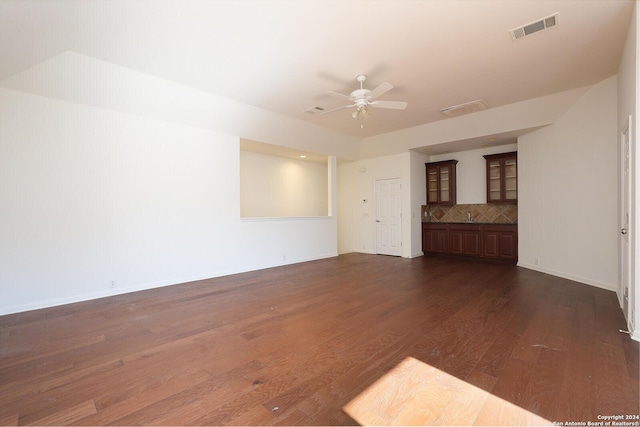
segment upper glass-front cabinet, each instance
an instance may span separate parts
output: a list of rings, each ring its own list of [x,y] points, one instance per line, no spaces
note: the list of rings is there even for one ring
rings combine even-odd
[[[427,195],[427,204],[455,205],[456,201],[456,168],[457,160],[449,160],[440,162],[426,163]]]
[[[491,155],[485,155],[487,172],[487,203],[512,203],[517,202],[517,152],[504,153]]]

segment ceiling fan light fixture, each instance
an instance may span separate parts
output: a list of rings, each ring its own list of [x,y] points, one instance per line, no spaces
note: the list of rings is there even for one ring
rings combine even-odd
[[[351,115],[355,119],[367,119],[369,116],[369,106],[376,108],[403,110],[407,107],[407,102],[377,100],[377,98],[393,88],[391,84],[384,82],[379,85],[373,90],[365,89],[364,84],[366,77],[365,75],[359,75],[355,78],[361,87],[353,91],[349,96],[341,93],[330,91],[325,93],[331,96],[342,99],[347,99],[353,103],[325,111],[322,111],[321,114],[326,114],[347,108],[355,108]]]
[[[369,116],[369,111],[366,104],[359,104],[361,105],[357,105],[355,110],[353,111],[352,116],[355,119],[367,119]]]

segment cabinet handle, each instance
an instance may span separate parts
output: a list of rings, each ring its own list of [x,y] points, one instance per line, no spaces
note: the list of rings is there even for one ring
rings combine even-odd
[[[626,235],[628,232],[629,231],[625,228],[624,228],[622,229],[621,230],[621,234]]]

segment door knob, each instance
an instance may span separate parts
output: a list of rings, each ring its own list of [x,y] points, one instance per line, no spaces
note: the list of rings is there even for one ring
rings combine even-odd
[[[621,230],[621,234],[626,235],[628,232],[629,231],[625,228],[624,228],[622,229]]]

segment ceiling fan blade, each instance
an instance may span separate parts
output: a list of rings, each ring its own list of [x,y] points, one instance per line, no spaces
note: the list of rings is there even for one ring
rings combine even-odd
[[[324,111],[321,113],[322,115],[330,113],[347,108],[350,108],[356,106],[355,102],[354,104],[347,105],[335,108],[330,110]]]
[[[381,101],[376,101],[368,103],[373,107],[378,108],[394,109],[401,110],[407,109],[406,108],[408,104],[407,102],[393,101],[387,101],[379,100]]]
[[[386,82],[384,82],[371,91],[370,95],[370,99],[372,100],[378,97],[392,89],[393,87],[392,85]]]
[[[326,94],[331,96],[343,99],[351,100],[350,96],[349,95],[345,95],[337,92],[331,91],[327,91]]]

